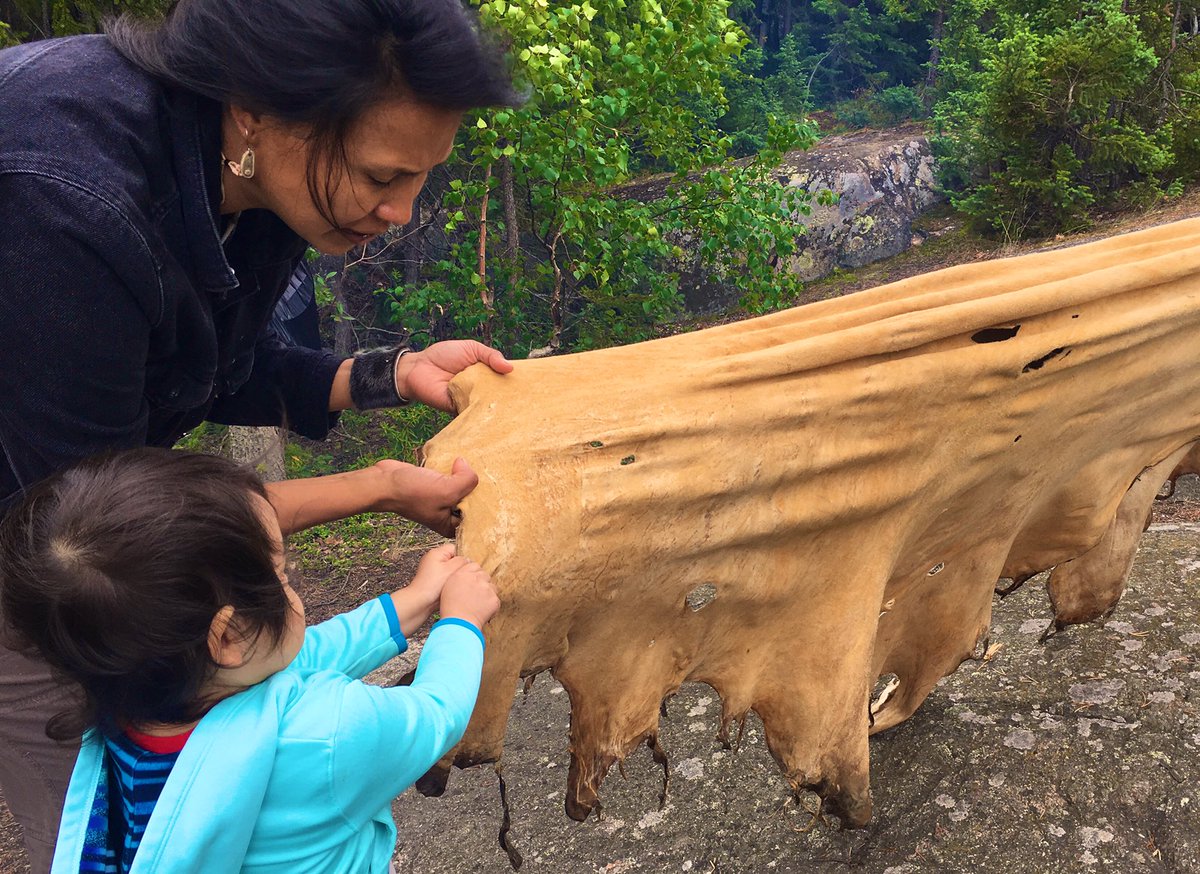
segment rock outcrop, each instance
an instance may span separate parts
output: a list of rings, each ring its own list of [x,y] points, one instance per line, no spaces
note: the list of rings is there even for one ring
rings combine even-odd
[[[911,246],[913,219],[939,200],[934,174],[934,157],[922,130],[918,126],[880,132],[868,131],[827,138],[811,151],[790,153],[780,167],[780,180],[818,196],[820,191],[831,191],[839,196],[837,202],[826,207],[814,203],[812,215],[799,218],[808,230],[791,268],[804,279],[814,279],[826,275],[836,267],[852,269],[898,254]]]
[[[864,131],[824,138],[811,150],[790,152],[778,168],[777,179],[782,184],[803,189],[813,196],[811,215],[796,215],[797,224],[805,228],[797,238],[798,250],[789,267],[804,280],[822,279],[837,268],[852,269],[902,253],[912,245],[914,221],[919,214],[941,200],[935,180],[935,160],[923,129],[915,125],[881,131]],[[730,287],[706,282],[697,275],[685,273],[681,281],[687,306],[694,312],[720,312],[736,302],[738,292]],[[836,202],[826,205],[819,202],[822,193],[836,194]]]

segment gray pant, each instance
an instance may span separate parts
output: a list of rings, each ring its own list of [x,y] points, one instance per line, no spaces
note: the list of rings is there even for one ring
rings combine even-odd
[[[45,725],[49,718],[78,701],[71,688],[53,679],[46,664],[0,647],[0,791],[22,829],[33,874],[48,872],[52,861],[62,807],[79,744],[60,744],[45,737]]]

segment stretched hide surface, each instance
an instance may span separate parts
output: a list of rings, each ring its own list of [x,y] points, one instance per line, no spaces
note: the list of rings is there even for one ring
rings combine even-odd
[[[426,447],[426,465],[446,471],[461,454],[481,476],[464,505],[459,547],[493,573],[504,607],[490,624],[483,690],[456,762],[467,765],[499,757],[516,678],[549,669],[569,692],[572,708],[567,812],[585,818],[608,768],[644,741],[656,748],[660,703],[686,680],[710,683],[722,697],[727,739],[750,708],[762,718],[771,752],[795,788],[814,788],[852,826],[869,819],[868,734],[902,722],[987,636],[996,581],[1055,568],[1049,589],[1059,623],[1087,621],[1114,608],[1154,496],[1200,435],[1200,219],[1072,248],[954,268],[757,319],[623,348],[517,363],[515,373],[501,377],[477,365],[452,383],[460,415]],[[890,695],[871,696],[879,677],[889,677]]]

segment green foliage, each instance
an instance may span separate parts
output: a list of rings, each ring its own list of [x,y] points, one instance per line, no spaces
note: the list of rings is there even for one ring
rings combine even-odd
[[[285,470],[289,479],[306,478],[325,475],[337,472],[338,468],[331,454],[315,452],[309,445],[289,441],[284,450]]]
[[[1086,224],[1092,205],[1139,205],[1162,195],[1161,178],[1179,174],[1173,142],[1193,142],[1195,107],[1165,99],[1174,79],[1185,82],[1195,75],[1195,52],[1167,52],[1173,9],[1154,4],[1096,0],[1031,4],[1020,0],[963,0],[947,31],[945,67],[953,88],[935,109],[939,137],[935,143],[955,205],[1010,239],[1074,229]],[[1185,154],[1194,173],[1194,151]]]
[[[371,415],[382,439],[373,442],[374,446],[372,453],[364,456],[364,463],[371,463],[386,458],[415,462],[419,449],[449,423],[450,415],[424,405],[415,405],[375,412]]]
[[[897,85],[883,90],[876,96],[876,102],[883,117],[884,123],[888,125],[896,125],[905,120],[920,117],[923,113],[923,107],[921,101],[916,92],[912,87],[905,85]]]
[[[382,459],[393,459],[415,463],[418,449],[449,422],[447,415],[422,404],[367,413],[344,411],[330,441],[318,443],[300,439],[289,442],[284,453],[288,478],[312,477],[366,467]],[[289,537],[289,553],[303,566],[344,570],[372,563],[388,563],[394,550],[408,546],[416,550],[429,546],[432,534],[392,514],[371,514],[357,516],[320,525]]]
[[[773,91],[762,73],[765,57],[763,49],[754,45],[748,45],[734,66],[722,76],[722,85],[726,98],[725,112],[716,121],[717,126],[730,136],[730,153],[738,158],[752,156],[766,147],[765,132],[769,125],[768,119],[783,114],[783,106],[778,94]]]
[[[774,71],[765,79],[765,87],[778,106],[778,113],[785,113],[794,117],[800,117],[812,107],[808,81],[811,71],[804,59],[811,54],[811,46],[794,30],[782,40],[775,61]]]
[[[318,525],[290,535],[287,540],[287,557],[302,571],[309,569],[323,574],[329,571],[348,575],[353,571],[369,567],[378,568],[385,572],[394,572],[397,553],[406,552],[420,553],[441,540],[427,530],[391,514],[366,514]],[[364,600],[375,592],[371,590],[361,596]]]
[[[186,433],[175,443],[174,448],[194,452],[209,454],[219,454],[221,446],[229,429],[226,425],[206,421]]]
[[[290,479],[325,475],[336,471],[360,469],[386,458],[415,463],[418,449],[448,423],[450,416],[423,405],[415,404],[410,406],[364,413],[349,410],[342,413],[333,437],[341,450],[336,457],[330,453],[327,444],[298,439],[289,442],[285,450],[285,466]]]
[[[812,126],[776,118],[763,108],[755,161],[724,171],[706,170],[726,162],[734,141],[714,123],[729,107],[721,83],[739,77],[737,62],[748,39],[727,14],[727,3],[702,0],[589,0],[552,6],[541,0],[489,0],[478,7],[485,24],[506,33],[530,99],[522,108],[487,112],[469,119],[457,150],[452,180],[443,200],[454,245],[449,256],[436,264],[432,281],[417,286],[400,283],[385,291],[392,314],[409,330],[438,335],[479,331],[513,348],[570,346],[579,349],[642,339],[679,310],[678,273],[687,240],[698,240],[699,270],[729,279],[754,299],[780,298],[792,286],[774,267],[790,251],[796,230],[789,217],[805,205],[771,179],[771,170],[783,152],[813,140]],[[514,258],[503,246],[505,196],[520,203],[522,246]],[[655,171],[665,174],[653,185],[657,199],[627,187],[636,176]],[[504,192],[498,182],[501,163],[511,165],[514,191]],[[479,271],[480,230],[484,217],[489,231],[483,273]]]
[[[811,52],[802,66],[811,72],[813,97],[815,104],[828,106],[861,94],[875,92],[894,85],[911,84],[921,77],[921,65],[927,53],[928,25],[922,20],[895,15],[882,0],[814,0],[804,8],[803,17],[795,26],[809,34]]]
[[[736,84],[729,94],[748,97],[747,110],[721,122],[740,144],[754,144],[755,120],[768,113],[798,117],[815,109],[831,111],[839,127],[889,126],[928,114],[918,89],[924,89],[933,17],[948,0],[819,0],[804,4],[791,0],[746,0],[730,10],[759,38],[757,64],[742,71],[752,81]]]
[[[9,16],[7,24],[0,20],[0,46],[35,39],[98,32],[105,19],[127,11],[148,17],[164,13],[170,4],[170,0],[9,0],[0,6]]]
[[[905,121],[925,117],[924,107],[915,90],[909,86],[901,85],[870,93],[834,105],[831,110],[840,125],[854,129],[868,127],[878,128],[896,126]]]

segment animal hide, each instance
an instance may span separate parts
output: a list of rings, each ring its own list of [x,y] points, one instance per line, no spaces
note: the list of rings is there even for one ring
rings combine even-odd
[[[953,268],[756,319],[621,348],[524,362],[504,377],[477,365],[453,381],[458,417],[426,447],[426,465],[448,472],[456,455],[469,459],[481,480],[464,504],[459,548],[492,572],[504,606],[489,626],[483,689],[455,762],[462,765],[498,759],[516,680],[549,669],[568,691],[572,708],[566,812],[580,820],[595,808],[607,769],[644,742],[656,749],[660,704],[686,680],[708,683],[721,695],[726,741],[750,709],[761,716],[771,753],[796,789],[814,788],[847,825],[862,825],[871,816],[867,737],[909,717],[933,687],[987,639],[995,585],[1054,568],[1048,587],[1058,625],[1092,620],[1111,610],[1119,598],[1154,496],[1200,434],[1200,220],[1191,220],[1072,248]],[[445,785],[446,760],[421,785],[430,793]]]

